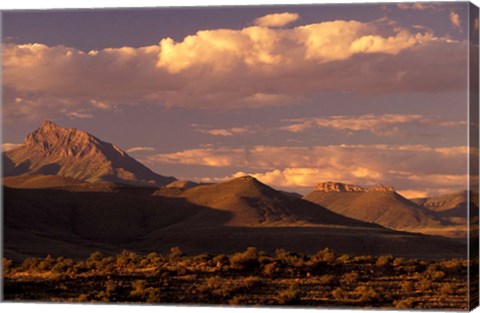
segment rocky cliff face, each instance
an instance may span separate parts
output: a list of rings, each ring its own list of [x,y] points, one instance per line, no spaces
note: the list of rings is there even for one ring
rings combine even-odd
[[[63,128],[49,121],[44,121],[38,129],[28,135],[20,147],[3,153],[4,167],[4,176],[12,176],[24,174],[33,174],[58,175],[90,182],[105,181],[109,182],[142,185],[153,185],[162,186],[175,180],[174,178],[158,175],[128,155],[115,145],[103,141],[90,134],[74,128]]]
[[[377,185],[371,188],[364,188],[360,186],[351,184],[340,183],[336,182],[325,182],[317,185],[314,188],[315,191],[328,192],[394,192],[395,190],[392,186]]]

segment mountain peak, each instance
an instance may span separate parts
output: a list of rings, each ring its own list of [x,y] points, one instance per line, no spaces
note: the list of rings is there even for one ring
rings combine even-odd
[[[365,191],[365,189],[364,188],[357,185],[341,183],[337,182],[325,182],[317,185],[313,188],[317,191],[330,192],[356,192]]]
[[[59,128],[58,125],[53,122],[49,120],[46,120],[42,122],[39,128],[40,129],[49,130],[53,129],[57,129]]]
[[[64,176],[90,182],[103,181],[107,182],[161,186],[173,181],[174,177],[166,177],[156,174],[140,163],[129,156],[119,148],[111,143],[105,142],[86,132],[73,128],[63,128],[50,121],[43,121],[39,128],[26,136],[23,145],[4,154],[6,162],[12,166],[4,171],[5,176],[13,176],[23,174],[43,174]]]
[[[326,182],[316,185],[314,188],[315,191],[328,192],[395,192],[395,189],[391,186],[377,185],[371,188],[365,188],[357,185],[335,182]]]

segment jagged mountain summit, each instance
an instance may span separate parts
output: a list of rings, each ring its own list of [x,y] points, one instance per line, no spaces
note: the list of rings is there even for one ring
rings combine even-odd
[[[45,175],[60,176],[88,182],[109,182],[122,184],[163,186],[174,181],[175,178],[158,175],[137,161],[113,144],[105,142],[94,136],[83,131],[73,128],[63,128],[50,121],[44,121],[38,129],[27,135],[22,145],[15,149],[3,152],[4,176],[30,175],[34,176]]]
[[[315,191],[332,192],[395,192],[395,190],[392,186],[378,185],[371,188],[366,188],[356,185],[343,183],[333,182],[325,182],[317,185],[314,188]]]
[[[446,222],[434,212],[403,197],[395,191],[393,187],[380,185],[370,188],[366,188],[359,186],[333,182],[329,182],[319,184],[313,189],[315,190],[303,198],[320,205],[335,212],[346,216],[364,221],[376,223],[392,229],[415,231],[422,228],[432,228],[444,226]]]

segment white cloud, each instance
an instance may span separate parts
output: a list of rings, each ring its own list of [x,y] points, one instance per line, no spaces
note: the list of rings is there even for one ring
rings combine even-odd
[[[126,150],[126,152],[130,153],[141,152],[150,152],[155,150],[155,148],[147,146],[145,147],[133,147]]]
[[[365,22],[337,20],[279,29],[252,25],[241,29],[221,29],[203,30],[177,41],[170,38],[160,39],[158,45],[135,48],[131,47],[109,48],[96,51],[85,51],[63,46],[49,46],[37,43],[17,45],[7,42],[3,47],[4,113],[8,120],[32,118],[45,118],[45,114],[56,114],[62,108],[70,112],[78,112],[82,109],[93,110],[88,114],[94,114],[94,110],[108,110],[125,105],[154,104],[170,107],[181,106],[201,108],[230,109],[299,104],[325,91],[336,91],[364,94],[380,94],[409,91],[440,92],[465,88],[466,61],[464,57],[467,46],[465,42],[456,42],[436,37],[427,31],[411,32],[384,21]]]
[[[3,143],[2,145],[2,149],[4,152],[7,151],[14,149],[22,145],[23,144],[11,143]]]
[[[266,15],[255,20],[255,25],[263,27],[281,27],[289,24],[299,19],[299,15],[296,13],[278,13],[276,14],[272,14]]]
[[[384,114],[382,115],[368,114],[357,116],[348,116],[340,115],[316,118],[312,117],[306,118],[288,119],[283,121],[290,124],[280,127],[281,130],[297,133],[302,132],[308,129],[317,128],[328,128],[342,131],[353,132],[366,131],[378,136],[391,137],[406,134],[399,128],[408,125],[436,127],[449,127],[462,126],[466,125],[466,121],[450,121],[436,117],[429,117],[418,114]]]
[[[452,11],[451,13],[450,11],[449,18],[452,25],[453,26],[458,29],[461,29],[461,20],[459,14],[455,13],[457,12]]]
[[[84,112],[69,112],[65,114],[72,119],[90,119],[94,117],[93,114]]]

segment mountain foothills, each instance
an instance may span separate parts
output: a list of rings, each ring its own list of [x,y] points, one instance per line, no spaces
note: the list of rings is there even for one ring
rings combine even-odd
[[[105,142],[85,132],[72,128],[68,129],[62,128],[49,121],[45,121],[38,129],[28,135],[20,147],[3,153],[4,176],[29,175],[58,175],[70,179],[88,182],[104,182],[121,183],[137,185],[152,185],[161,186],[173,182],[175,178],[158,175],[134,159],[129,156],[115,145]],[[74,182],[70,180],[64,183]]]
[[[467,191],[448,195],[429,198],[409,200],[397,193],[393,187],[378,185],[371,188],[364,188],[360,186],[333,182],[317,184],[312,192],[304,197],[304,199],[323,206],[337,213],[353,218],[379,224],[391,229],[417,232],[431,234],[438,234],[451,237],[466,237],[467,227],[466,215],[467,211]]]
[[[115,146],[80,130],[62,128],[51,122],[44,122],[39,129],[28,135],[20,147],[3,153],[4,167],[4,256],[18,260],[30,256],[60,255],[77,258],[84,257],[97,250],[113,255],[123,248],[144,253],[152,251],[165,252],[176,245],[188,253],[227,253],[255,246],[267,252],[282,248],[303,253],[312,253],[327,247],[342,253],[367,254],[389,254],[397,256],[431,258],[464,257],[466,252],[466,241],[419,233],[459,236],[467,230],[445,212],[459,212],[466,199],[418,199],[411,201],[400,196],[392,187],[380,186],[370,188],[338,183],[319,184],[312,193],[303,198],[296,194],[276,190],[249,176],[241,177],[217,184],[208,184],[177,180],[156,174]]]

